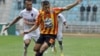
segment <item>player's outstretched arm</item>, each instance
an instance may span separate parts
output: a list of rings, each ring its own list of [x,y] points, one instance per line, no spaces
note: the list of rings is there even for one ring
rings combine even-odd
[[[18,21],[20,21],[18,20],[22,17],[19,16],[15,19],[3,29],[5,30],[3,31],[7,30],[7,29]]]
[[[79,4],[82,0],[76,0],[74,3],[64,7],[64,10],[68,10]]]

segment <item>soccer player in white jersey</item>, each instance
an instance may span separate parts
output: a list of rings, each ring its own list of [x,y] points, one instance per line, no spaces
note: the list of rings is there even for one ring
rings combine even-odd
[[[35,20],[37,16],[39,13],[37,9],[33,8],[32,7],[32,1],[26,0],[26,5],[25,3],[26,8],[20,12],[19,16],[11,23],[7,26],[6,27],[4,30],[8,29],[10,26],[14,24],[22,18],[23,18],[24,24],[24,31],[26,31],[30,29],[35,23]],[[24,47],[24,56],[27,56],[27,49],[30,43],[32,38],[36,41],[38,40],[36,39],[38,39],[40,34],[39,29],[38,27],[36,30],[24,35],[24,38],[23,38],[25,46]]]
[[[61,14],[59,14],[58,17],[58,30],[57,39],[60,46],[61,53],[63,50],[63,45],[62,44],[63,36],[62,32],[63,26],[64,24],[65,28],[68,28],[68,26],[67,26],[65,17]]]
[[[62,44],[63,36],[62,32],[63,26],[64,24],[65,28],[68,28],[68,26],[67,26],[65,17],[60,13],[58,16],[58,29],[57,40],[60,46],[61,54],[61,56],[65,56],[63,54],[63,45]],[[53,46],[52,51],[55,51],[56,52],[55,46]],[[55,45],[55,44],[54,43],[54,45]]]

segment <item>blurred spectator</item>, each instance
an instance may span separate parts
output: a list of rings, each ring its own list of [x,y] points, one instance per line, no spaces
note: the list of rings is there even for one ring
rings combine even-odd
[[[23,0],[23,10],[25,7],[25,1],[27,0]]]
[[[3,1],[3,4],[5,4],[5,0],[1,0]]]
[[[35,4],[37,3],[36,0],[32,0],[32,3]]]
[[[5,4],[5,0],[0,0],[0,5],[1,3]]]
[[[0,0],[0,4],[1,4],[1,0]]]
[[[95,4],[92,8],[92,16],[91,21],[96,21],[96,17],[97,11],[97,6]]]
[[[84,8],[83,3],[80,8],[80,20],[83,21],[84,21],[84,17],[85,7]]]
[[[89,14],[90,16],[91,6],[89,4],[86,9],[87,10],[86,17],[86,21],[87,21],[91,20],[88,18],[90,17]]]
[[[2,0],[0,0],[0,5],[2,2]]]
[[[17,0],[17,5],[18,9],[21,9],[21,0]]]

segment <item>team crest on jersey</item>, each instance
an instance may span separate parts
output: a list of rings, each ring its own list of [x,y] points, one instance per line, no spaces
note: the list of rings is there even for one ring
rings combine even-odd
[[[33,18],[33,13],[31,15]]]
[[[52,28],[53,27],[52,20],[50,18],[46,18],[44,21],[45,28]]]

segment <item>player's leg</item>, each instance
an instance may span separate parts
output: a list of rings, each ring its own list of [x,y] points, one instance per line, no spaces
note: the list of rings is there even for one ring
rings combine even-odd
[[[60,50],[63,51],[63,48],[62,41],[58,41],[58,42],[60,46]]]
[[[63,51],[63,47],[61,39],[60,41],[58,41],[61,52],[61,56],[64,56]]]
[[[37,43],[38,38],[39,40],[40,34],[33,34],[32,37],[33,41],[34,39],[35,45],[33,48],[33,52],[34,50],[35,52],[40,48],[42,44],[41,43]]]
[[[39,52],[41,47],[44,42],[45,39],[44,39],[43,35],[40,35],[40,36],[36,42],[34,48],[35,53],[36,52],[35,56],[39,56],[41,54]]]
[[[48,49],[48,47],[54,43],[55,41],[56,36],[54,34],[53,36],[49,35],[45,37],[46,39],[44,43],[42,45],[38,53],[37,52],[37,56],[43,56],[44,51]]]
[[[51,47],[51,51],[56,53],[57,51],[56,52],[55,42],[49,47]],[[47,50],[44,52],[47,53]]]
[[[31,37],[27,34],[25,35],[24,36],[24,56],[27,56],[27,49],[31,41]]]
[[[41,45],[40,49],[36,54],[36,56],[43,56],[44,51],[49,47],[47,43],[45,41],[42,46]]]
[[[62,53],[63,49],[62,40],[59,41],[58,39],[59,46]]]
[[[59,45],[61,52],[61,56],[64,56],[63,51],[63,40],[62,42],[63,38],[62,35],[59,34],[57,37],[57,38]]]
[[[61,52],[63,51],[62,39],[63,41],[62,33],[59,33],[57,36],[57,41],[58,41]]]
[[[35,53],[35,56],[38,56],[39,55],[39,51],[42,45],[42,43],[35,43],[34,49]]]
[[[52,50],[51,48],[51,51],[56,53],[57,51],[55,45],[55,41],[51,46]]]

